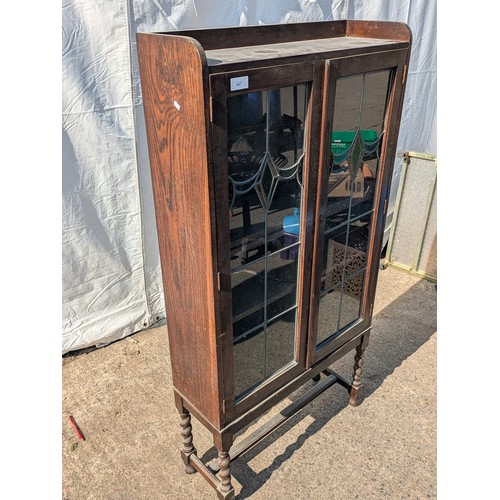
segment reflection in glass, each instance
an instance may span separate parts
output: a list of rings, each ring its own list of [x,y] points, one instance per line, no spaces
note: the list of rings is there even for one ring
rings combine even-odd
[[[341,310],[338,328],[339,331],[358,319],[360,314],[362,290],[363,286],[365,272],[361,272],[345,281],[343,285],[341,306]]]
[[[338,321],[339,317],[342,292],[342,284],[340,284],[329,291],[323,293],[320,300],[318,320],[317,344],[319,344],[323,341],[337,332],[338,328]]]
[[[358,128],[359,122],[359,117],[360,103],[362,98],[363,86],[363,75],[357,75],[337,80],[336,89],[335,109],[333,127],[333,131],[354,131]]]
[[[284,259],[281,251],[267,258],[267,318],[270,319],[287,310],[296,305],[297,285],[297,276],[298,266],[297,259]]]
[[[365,74],[363,97],[363,109],[360,121],[360,128],[375,131],[379,137],[383,131],[385,110],[388,99],[389,80],[391,75],[390,71],[380,71]]]
[[[343,274],[342,281],[344,281],[354,274],[365,268],[367,264],[367,249],[369,233],[370,220],[356,219],[350,223],[347,229],[347,244],[344,249],[344,254],[342,263],[343,267]]]
[[[231,253],[233,316],[233,340],[235,344],[235,358],[236,396],[247,392],[287,364],[294,360],[295,315],[297,296],[298,264],[301,250],[300,225],[303,192],[302,171],[304,152],[305,121],[309,96],[309,83],[290,87],[230,96],[227,100],[228,122],[228,151],[230,239]],[[238,362],[243,351],[248,357],[244,365]],[[247,366],[254,363],[254,369]]]
[[[359,318],[361,297],[367,263],[367,251],[374,208],[374,196],[385,124],[385,118],[392,75],[391,70],[363,74],[337,80],[336,87],[329,170],[322,264],[321,294],[319,311],[317,341],[318,345]]]
[[[348,226],[345,224],[325,233],[323,254],[323,260],[324,278],[322,281],[321,291],[330,290],[333,286],[342,282],[345,263],[345,258]]]
[[[268,375],[272,375],[286,365],[294,360],[295,338],[295,322],[296,308],[290,311],[269,322],[267,326],[267,348],[266,371]]]
[[[235,342],[233,347],[234,365],[237,376],[235,378],[235,394],[240,394],[256,385],[263,380],[265,363],[264,334],[262,330],[259,332],[255,332],[243,340]]]
[[[232,303],[233,325],[233,337],[236,341],[243,334],[255,326],[264,322],[265,282],[265,261],[261,260],[232,273]]]

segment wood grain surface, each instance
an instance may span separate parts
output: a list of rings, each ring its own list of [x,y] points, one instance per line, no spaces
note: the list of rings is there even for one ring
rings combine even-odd
[[[191,401],[216,428],[220,425],[219,391],[219,376],[216,347],[216,294],[217,290],[214,229],[214,212],[211,203],[211,178],[207,156],[207,108],[205,100],[206,66],[201,48],[197,42],[183,37],[170,37],[138,34],[138,48],[157,223],[174,386],[189,397]]]

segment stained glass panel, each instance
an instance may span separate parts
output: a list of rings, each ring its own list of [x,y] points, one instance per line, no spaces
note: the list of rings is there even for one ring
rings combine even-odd
[[[388,94],[391,81],[391,72],[387,71],[362,74],[337,80],[336,87],[330,160],[323,250],[321,292],[318,321],[317,344],[319,345],[359,318],[362,290],[366,273],[368,244],[374,208],[373,204],[383,137]]]
[[[301,248],[300,227],[303,188],[301,176],[304,153],[305,119],[309,97],[309,84],[303,84],[292,87],[230,96],[227,101],[228,119],[228,150],[230,235],[232,264],[233,338],[235,345],[234,364],[237,396],[251,389],[294,360],[294,347],[296,331],[297,284]]]

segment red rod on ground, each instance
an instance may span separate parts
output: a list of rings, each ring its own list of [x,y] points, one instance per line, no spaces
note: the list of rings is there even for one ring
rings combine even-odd
[[[71,416],[68,417],[71,424],[74,428],[78,435],[78,436],[80,439],[85,441],[85,438],[77,425],[73,417]]]

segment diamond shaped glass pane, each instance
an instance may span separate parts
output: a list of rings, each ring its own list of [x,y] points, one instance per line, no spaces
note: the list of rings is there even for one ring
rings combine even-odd
[[[266,209],[270,206],[279,175],[277,171],[272,162],[268,160],[264,168],[261,176],[256,186],[256,189],[262,204]]]

